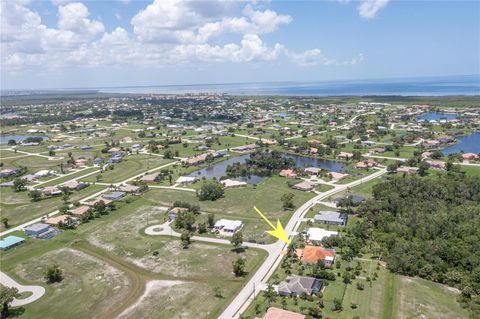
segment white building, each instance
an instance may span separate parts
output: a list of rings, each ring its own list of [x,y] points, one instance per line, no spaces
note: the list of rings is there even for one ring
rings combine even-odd
[[[217,230],[221,232],[232,233],[232,234],[241,229],[243,225],[242,221],[235,220],[221,219],[216,222],[214,226],[215,230]]]
[[[310,228],[306,230],[306,235],[308,236],[308,240],[312,243],[315,244],[319,244],[324,238],[332,236],[338,236],[338,232],[334,231],[330,231],[322,228]]]

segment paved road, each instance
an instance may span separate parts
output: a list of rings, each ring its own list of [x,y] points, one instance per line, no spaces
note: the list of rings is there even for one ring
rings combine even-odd
[[[27,298],[21,299],[14,299],[10,306],[14,307],[21,306],[28,304],[37,300],[45,294],[45,288],[41,286],[27,285],[22,285],[18,283],[13,279],[6,274],[0,270],[0,284],[7,287],[13,287],[17,288],[19,293],[27,292],[31,292],[33,294]]]
[[[240,314],[246,310],[255,297],[262,289],[281,261],[282,251],[286,250],[286,244],[278,240],[276,243],[270,245],[269,254],[267,258],[235,298],[228,306],[220,316],[219,319],[225,319],[238,318]],[[289,238],[296,232],[304,215],[308,212],[309,209],[319,201],[332,195],[376,178],[386,173],[386,169],[384,168],[374,173],[357,181],[342,185],[338,185],[333,189],[316,196],[305,203],[297,209],[286,226],[285,230]]]

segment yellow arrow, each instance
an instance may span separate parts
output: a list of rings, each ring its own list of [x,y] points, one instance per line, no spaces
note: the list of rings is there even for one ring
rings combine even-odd
[[[273,229],[274,230],[267,231],[267,233],[275,237],[288,244],[289,240],[287,235],[284,229],[279,220],[278,218],[277,221],[277,227],[274,226],[263,214],[258,208],[254,206],[254,208],[257,212]]]

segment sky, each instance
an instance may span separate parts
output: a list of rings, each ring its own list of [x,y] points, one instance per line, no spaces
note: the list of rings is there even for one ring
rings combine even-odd
[[[51,0],[0,0],[1,68],[0,89],[77,88],[127,86],[284,81],[316,81],[480,74],[480,1],[347,0],[303,1],[269,0],[238,1],[228,0],[199,1],[159,0],[144,1],[134,0],[85,1]]]

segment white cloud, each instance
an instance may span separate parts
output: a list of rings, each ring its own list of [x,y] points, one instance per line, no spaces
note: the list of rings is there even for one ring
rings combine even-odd
[[[300,66],[338,64],[353,64],[362,61],[358,58],[343,63],[327,57],[317,48],[300,53],[291,52],[280,43],[268,44],[262,38],[263,34],[272,33],[293,20],[290,16],[243,2],[224,0],[215,0],[202,7],[197,1],[164,0],[155,0],[135,15],[132,19],[133,33],[117,26],[112,32],[106,32],[102,22],[92,18],[86,5],[79,2],[58,5],[58,21],[56,29],[42,24],[40,15],[24,4],[17,2],[1,2],[1,65],[9,70],[19,70],[38,67],[48,68],[71,67],[91,67],[109,65],[133,65],[162,67],[177,63],[192,64],[223,62],[240,63],[271,61],[279,59],[288,59]]]
[[[98,33],[104,32],[104,27],[102,23],[98,21],[88,19],[89,13],[88,8],[82,3],[77,2],[75,3],[71,3],[63,6],[59,6],[58,10],[59,14],[58,27],[63,30],[68,30],[80,34],[87,34],[94,35]]]
[[[364,19],[371,19],[375,18],[378,12],[385,7],[389,2],[389,0],[362,0],[360,4],[357,8],[360,16]]]

